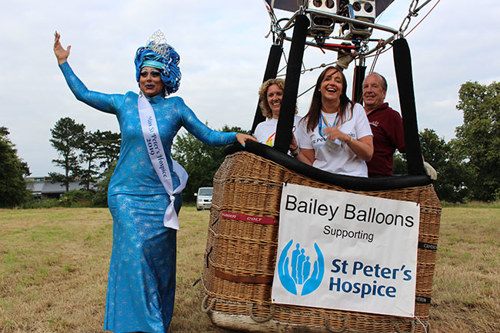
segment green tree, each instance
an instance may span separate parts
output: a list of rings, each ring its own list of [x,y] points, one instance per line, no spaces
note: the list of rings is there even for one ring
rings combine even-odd
[[[79,157],[81,163],[85,164],[80,173],[80,177],[81,179],[80,184],[86,186],[86,190],[89,191],[90,189],[90,185],[96,181],[99,174],[97,162],[100,143],[99,140],[100,138],[97,132],[93,132],[85,131],[82,136],[82,141],[80,146],[81,154]]]
[[[177,136],[173,145],[172,157],[180,164],[184,167],[189,175],[189,180],[183,192],[184,201],[191,202],[195,200],[194,194],[199,187],[213,186],[213,176],[225,158],[224,147],[209,146],[204,144],[189,133],[185,133]],[[226,132],[244,132],[240,127],[229,127],[226,125],[219,131]]]
[[[396,151],[394,155],[393,166],[393,175],[403,175],[408,174],[407,167],[407,165],[406,154]]]
[[[85,125],[76,123],[73,119],[67,117],[59,119],[51,130],[52,137],[50,141],[52,145],[58,152],[60,158],[52,160],[55,165],[60,167],[64,170],[64,174],[54,173],[48,173],[54,182],[62,182],[66,188],[66,192],[69,191],[69,186],[70,182],[75,181],[81,174],[81,169],[78,158],[84,135]]]
[[[23,178],[24,175],[29,175],[30,173],[27,163],[23,162],[17,155],[17,150],[12,142],[8,139],[9,132],[6,127],[0,127],[0,207],[13,207],[21,204],[29,200],[30,194],[26,188],[26,184]]]
[[[438,173],[438,178],[433,184],[437,194],[440,199],[450,202],[463,202],[468,196],[472,178],[469,166],[461,157],[456,148],[454,140],[447,143],[444,139],[439,137],[434,130],[428,129],[423,130],[419,134],[424,160],[433,166]]]
[[[500,83],[494,82],[489,85],[483,85],[476,82],[468,82],[461,85],[459,92],[459,101],[457,107],[458,110],[463,112],[463,125],[456,128],[456,147],[459,153],[467,160],[473,174],[474,180],[470,185],[471,197],[473,199],[484,201],[489,201],[498,199],[500,195],[500,125],[499,121],[500,117]]]
[[[119,133],[114,133],[110,131],[102,131],[98,130],[94,132],[85,132],[83,136],[83,141],[80,147],[81,153],[80,158],[80,162],[84,164],[81,173],[81,184],[86,186],[88,192],[90,189],[90,185],[96,182],[106,176],[106,172],[111,166],[112,162],[118,159],[120,150],[121,136]]]
[[[431,165],[438,173],[438,179],[433,182],[434,189],[441,200],[452,202],[462,202],[468,198],[470,184],[472,180],[472,175],[468,165],[459,154],[453,140],[447,143],[444,139],[439,137],[433,129],[425,129],[419,132],[419,137],[423,156],[425,161]],[[396,153],[394,157],[394,167],[393,171],[395,175],[407,173],[407,163],[405,154]]]
[[[95,134],[98,138],[99,143],[98,148],[98,156],[101,161],[99,167],[105,170],[104,172],[110,168],[112,163],[117,161],[120,153],[121,137],[120,133],[116,133],[109,131],[102,131],[102,132],[98,130]]]
[[[121,137],[120,133],[116,133],[109,131],[104,131],[102,132],[98,130],[95,134],[99,143],[98,146],[98,152],[97,154],[100,160],[100,164],[99,167],[104,170],[99,177],[100,181],[96,184],[97,190],[92,200],[93,206],[107,207],[107,196],[109,183],[116,166],[119,157],[121,141]]]
[[[117,163],[117,160],[111,162],[110,166],[102,173],[101,181],[96,184],[97,190],[95,194],[92,199],[92,205],[102,207],[108,207],[107,199],[108,189],[109,184]]]

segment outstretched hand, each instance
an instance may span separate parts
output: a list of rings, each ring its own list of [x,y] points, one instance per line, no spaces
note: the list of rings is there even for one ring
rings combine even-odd
[[[71,45],[68,45],[67,49],[64,49],[60,42],[60,35],[56,30],[55,34],[54,45],[54,53],[57,59],[59,64],[66,62],[70,54]]]
[[[257,141],[253,136],[245,134],[239,133],[237,133],[236,136],[237,141],[244,147],[245,147],[245,142],[248,140],[254,141],[257,142]]]

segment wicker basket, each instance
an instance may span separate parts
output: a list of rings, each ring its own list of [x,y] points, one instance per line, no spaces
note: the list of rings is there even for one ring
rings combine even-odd
[[[214,177],[214,188],[203,274],[202,278],[203,298],[202,309],[206,311],[214,324],[223,328],[253,332],[427,332],[428,321],[440,220],[441,206],[432,185],[380,191],[350,191],[337,186],[320,182],[292,171],[274,162],[247,152],[238,152],[227,157]],[[419,247],[417,257],[417,266],[415,318],[407,318],[318,308],[295,306],[271,303],[271,290],[277,251],[278,224],[271,221],[278,221],[282,185],[285,181],[289,183],[379,197],[420,203]],[[228,218],[225,212],[263,217],[267,223],[254,223]]]

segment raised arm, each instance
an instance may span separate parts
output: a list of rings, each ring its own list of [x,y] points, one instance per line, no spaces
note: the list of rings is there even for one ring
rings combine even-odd
[[[70,54],[71,45],[67,45],[69,46],[65,50],[60,42],[60,35],[56,30],[55,34],[54,47],[54,52],[58,61],[59,66],[60,65],[67,61],[68,58]]]
[[[71,45],[69,45],[65,50],[60,41],[60,35],[57,31],[55,34],[54,47],[54,53],[58,61],[59,66],[64,76],[69,87],[77,99],[87,104],[92,107],[107,113],[116,113],[116,109],[123,101],[123,95],[115,94],[105,94],[89,90],[85,85],[73,72],[67,61],[70,54]]]

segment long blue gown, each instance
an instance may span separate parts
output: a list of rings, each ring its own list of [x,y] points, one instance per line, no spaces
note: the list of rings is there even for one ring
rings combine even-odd
[[[108,189],[108,205],[113,218],[113,246],[109,272],[104,329],[118,333],[125,332],[167,332],[172,317],[175,293],[176,247],[176,230],[163,227],[163,217],[170,200],[150,161],[143,138],[138,111],[138,94],[131,92],[120,94],[105,94],[88,90],[73,72],[66,61],[60,67],[70,88],[77,99],[99,110],[116,115],[120,126],[122,141],[119,159]],[[182,126],[204,143],[211,145],[222,145],[236,142],[236,133],[226,133],[214,131],[202,123],[180,97],[165,98],[158,95],[148,99],[153,108],[170,170],[173,170],[171,159],[171,148],[175,135]],[[179,193],[175,200],[175,207],[178,214],[183,199]],[[179,179],[175,173],[171,172],[174,189],[179,185]]]

